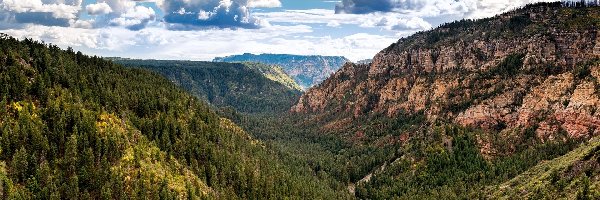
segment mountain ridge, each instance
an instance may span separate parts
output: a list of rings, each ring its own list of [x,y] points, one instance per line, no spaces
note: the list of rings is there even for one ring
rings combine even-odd
[[[293,81],[279,66],[254,63],[220,63],[214,62],[192,61],[150,60],[128,60],[116,60],[115,62],[128,67],[146,69],[156,72],[164,76],[179,86],[196,96],[219,108],[231,107],[240,112],[251,113],[273,113],[284,112],[297,101],[301,93],[300,86]]]
[[[600,8],[595,6],[565,6],[559,2],[532,4],[494,17],[476,20],[462,20],[445,24],[433,30],[420,32],[400,40],[375,55],[371,63],[359,64],[348,63],[323,83],[306,91],[290,111],[300,126],[314,126],[323,134],[334,135],[359,148],[373,148],[376,156],[362,165],[350,183],[356,183],[356,197],[363,199],[415,198],[494,198],[519,196],[509,185],[506,193],[482,194],[477,191],[500,184],[547,160],[563,156],[583,142],[600,135],[600,82],[600,31]],[[591,183],[587,193],[569,189],[572,196],[577,193],[597,198],[598,171],[594,168],[586,175]],[[560,190],[547,190],[541,189],[538,198],[560,196]],[[367,183],[360,179],[367,176],[372,178]]]
[[[0,33],[0,199],[124,199],[479,199],[600,199],[600,72],[600,7],[570,6],[558,2],[531,4],[491,18],[476,20],[461,20],[403,38],[381,51],[371,60],[355,64],[347,62],[329,78],[302,94],[294,80],[281,68],[275,65],[243,62],[228,63],[162,60],[138,60],[111,58],[114,62],[27,39],[21,41]],[[323,75],[310,60],[315,76]]]
[[[231,121],[222,117],[207,104],[180,88],[164,77],[148,70],[127,68],[102,58],[86,56],[69,48],[64,51],[54,45],[50,45],[28,39],[18,40],[0,33],[0,90],[0,198],[5,199],[159,199],[256,199],[268,196],[274,198],[298,198],[302,197],[347,199],[348,195],[314,177],[301,166],[285,165],[264,145]]]
[[[296,82],[304,89],[306,89],[318,84],[340,68],[345,63],[350,61],[342,56],[331,56],[309,55],[277,54],[260,54],[258,55],[247,53],[240,55],[235,55],[224,57],[218,57],[212,60],[215,62],[256,62],[271,65],[278,65],[282,67],[286,73],[293,77]]]
[[[298,113],[317,113],[325,111],[325,107],[335,105],[332,100],[338,101],[344,98],[344,91],[350,90],[350,96],[356,96],[347,107],[329,108],[349,113],[351,119],[371,112],[378,113],[391,117],[403,112],[413,113],[422,112],[431,120],[455,118],[457,123],[468,126],[483,123],[481,127],[490,129],[499,124],[476,118],[479,114],[501,121],[509,126],[527,125],[526,121],[532,117],[521,116],[516,122],[511,115],[506,119],[493,116],[494,112],[480,109],[490,109],[502,113],[501,109],[513,103],[520,103],[509,99],[492,99],[498,94],[526,96],[528,90],[514,91],[507,85],[519,85],[538,86],[537,90],[543,91],[544,79],[537,80],[533,77],[542,77],[546,74],[556,75],[558,80],[573,80],[576,69],[585,72],[582,78],[597,75],[595,61],[600,55],[597,51],[600,39],[598,32],[594,27],[598,22],[598,18],[594,17],[587,22],[580,22],[588,28],[578,28],[571,31],[569,27],[559,27],[564,23],[555,23],[567,13],[554,13],[554,9],[542,6],[524,8],[493,18],[474,21],[464,21],[452,23],[431,31],[420,33],[400,41],[383,50],[374,57],[372,65],[348,64],[320,86],[306,92],[292,111]],[[533,28],[537,31],[522,36],[512,35],[501,31],[510,30],[518,26],[525,28],[525,33]],[[590,16],[578,16],[578,20],[595,15],[597,9],[577,9],[563,8],[561,12],[588,11]],[[469,84],[481,85],[494,84],[502,86],[496,90],[484,91],[488,88],[473,88]],[[494,26],[499,26],[489,32],[470,30],[469,26]],[[595,82],[585,82],[574,86],[581,88],[573,95],[579,95]],[[573,103],[590,106],[596,104],[589,101],[580,101],[582,97],[573,96]],[[477,41],[478,37],[489,37],[494,34],[499,34],[497,39],[486,41]],[[519,80],[505,75],[517,72],[524,73]],[[509,100],[508,104],[500,105],[493,103]],[[466,74],[464,80],[459,79],[459,74]],[[535,106],[530,104],[526,99],[523,106]],[[578,135],[577,130],[572,130],[570,135]],[[524,14],[524,10],[531,11],[531,16]],[[549,26],[538,30],[542,24]],[[573,37],[574,43],[565,38]],[[588,99],[596,99],[592,93]],[[428,39],[436,42],[429,45]],[[544,22],[544,20],[554,20],[555,22]],[[474,90],[460,90],[461,87]],[[438,35],[449,35],[444,38]],[[509,78],[508,82],[502,78]],[[548,14],[547,19],[543,15]]]

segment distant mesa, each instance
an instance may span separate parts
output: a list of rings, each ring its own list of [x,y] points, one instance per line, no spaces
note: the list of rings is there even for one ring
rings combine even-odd
[[[235,55],[224,57],[218,57],[213,60],[213,62],[256,62],[271,65],[278,65],[282,67],[287,74],[288,74],[305,90],[320,83],[341,68],[345,63],[350,61],[346,58],[341,56],[300,55],[280,54],[262,54],[258,55],[247,53],[240,55]]]

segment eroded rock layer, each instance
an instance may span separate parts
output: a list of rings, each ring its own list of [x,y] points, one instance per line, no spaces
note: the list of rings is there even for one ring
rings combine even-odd
[[[308,116],[312,120],[327,124],[329,129],[342,129],[350,123],[342,123],[357,119],[383,116],[394,118],[400,115],[424,115],[430,123],[441,121],[497,132],[532,129],[541,140],[553,139],[562,133],[574,138],[587,137],[600,134],[599,90],[600,66],[598,59],[600,55],[600,35],[597,29],[600,19],[599,8],[575,9],[565,8],[557,9],[541,6],[531,6],[488,19],[475,21],[467,20],[444,25],[434,30],[420,33],[401,39],[376,55],[370,64],[348,64],[320,85],[307,91],[290,111]]]

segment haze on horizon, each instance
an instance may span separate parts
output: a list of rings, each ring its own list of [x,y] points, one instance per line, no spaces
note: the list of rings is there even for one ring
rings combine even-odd
[[[64,47],[70,46],[84,53],[108,57],[112,56],[151,59],[210,60],[216,57],[246,53],[267,53],[313,55],[344,56],[354,61],[370,58],[382,49],[401,38],[419,31],[430,29],[444,23],[460,19],[489,17],[531,3],[541,2],[545,0],[346,0],[340,1],[328,0],[122,0],[0,0],[0,31],[18,38],[31,38]]]

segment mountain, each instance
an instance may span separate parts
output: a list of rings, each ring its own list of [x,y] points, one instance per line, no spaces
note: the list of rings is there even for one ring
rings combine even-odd
[[[227,107],[231,107],[240,112],[249,113],[263,113],[284,112],[295,103],[301,94],[299,86],[278,66],[255,63],[228,63],[206,62],[184,61],[150,60],[117,59],[116,62],[125,66],[146,69],[156,72],[166,77],[177,85],[188,91],[192,94],[220,108]]]
[[[531,6],[492,18],[474,21],[465,20],[444,25],[432,31],[422,32],[401,40],[377,54],[371,65],[348,64],[321,85],[308,91],[292,110],[298,113],[308,113],[320,116],[334,116],[335,121],[341,122],[367,116],[382,115],[386,117],[396,117],[403,114],[422,115],[429,121],[447,121],[465,126],[500,132],[518,127],[536,127],[535,132],[543,139],[551,139],[561,126],[572,137],[582,137],[598,134],[599,116],[596,111],[599,102],[596,85],[599,76],[598,59],[600,55],[600,36],[597,31],[597,8],[582,9],[556,7],[560,4],[552,4],[548,6]],[[591,123],[579,123],[582,119]]]
[[[559,3],[538,3],[490,18],[475,20],[463,20],[443,25],[433,30],[421,32],[400,40],[378,53],[370,64],[357,64],[347,63],[336,73],[319,85],[306,91],[291,111],[298,119],[296,123],[300,126],[314,126],[321,134],[335,135],[351,146],[344,149],[349,159],[362,156],[356,149],[367,149],[371,158],[340,166],[351,169],[349,189],[362,199],[376,199],[483,198],[481,191],[488,187],[501,184],[530,169],[544,160],[552,160],[576,148],[580,143],[600,134],[600,82],[600,35],[597,28],[600,23],[600,9],[596,7],[564,7]],[[589,173],[585,174],[591,183],[592,194],[597,194],[598,174],[594,167]],[[512,191],[514,184],[507,184],[504,189]]]
[[[287,87],[292,90],[296,90],[301,91],[302,89],[300,85],[298,85],[298,83],[283,70],[284,69],[279,66],[275,65],[267,65],[260,63],[256,63],[244,62],[243,65],[258,72],[267,78],[271,80],[279,83]]]
[[[538,164],[520,175],[506,182],[494,187],[490,187],[485,191],[489,194],[489,198],[497,199],[501,197],[505,199],[525,198],[530,199],[539,199],[545,197],[551,197],[555,199],[592,199],[600,197],[598,190],[600,183],[597,178],[600,176],[600,138],[596,137],[585,143],[576,149],[562,156],[549,161]]]
[[[317,55],[309,56],[298,55],[280,54],[263,54],[257,55],[246,53],[241,55],[235,55],[224,57],[218,57],[213,60],[215,62],[256,62],[271,65],[277,65],[282,67],[286,73],[290,75],[304,90],[320,83],[336,71],[347,62],[350,61],[344,57],[336,56],[315,56]]]
[[[129,69],[98,57],[89,57],[71,49],[61,50],[57,46],[44,44],[27,39],[20,41],[1,33],[0,38],[0,161],[0,199],[228,199],[256,199],[269,198],[278,199],[323,198],[346,199],[351,198],[338,187],[312,175],[305,165],[289,165],[284,163],[260,141],[256,140],[234,123],[218,115],[206,104],[155,73],[140,69]]]
[[[600,7],[565,7],[560,3],[538,3],[487,19],[457,21],[401,39],[376,55],[371,62],[359,64],[347,63],[332,76],[302,95],[284,68],[266,64],[146,60],[109,58],[122,64],[26,39],[21,41],[0,33],[0,199],[326,199],[600,199],[600,111],[600,42]]]

